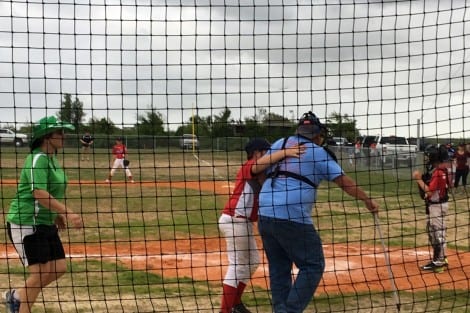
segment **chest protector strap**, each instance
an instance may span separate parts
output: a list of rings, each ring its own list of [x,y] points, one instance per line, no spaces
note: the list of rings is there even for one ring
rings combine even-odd
[[[316,184],[306,177],[299,174],[293,172],[280,170],[280,163],[278,162],[274,171],[269,173],[266,178],[271,178],[272,180],[272,184],[274,183],[274,179],[280,176],[289,177],[299,180],[306,183],[316,189],[318,188],[318,185]],[[287,141],[288,138],[284,138],[283,144],[281,148],[282,149],[284,149],[286,145]]]

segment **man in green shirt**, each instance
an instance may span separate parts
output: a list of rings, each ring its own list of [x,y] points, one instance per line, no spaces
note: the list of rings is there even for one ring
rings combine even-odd
[[[67,178],[56,157],[57,150],[63,148],[65,130],[74,130],[73,125],[60,122],[53,115],[42,119],[32,128],[31,152],[27,157],[20,175],[17,193],[10,206],[7,218],[7,227],[9,236],[15,247],[24,266],[28,268],[29,274],[24,288],[8,290],[5,294],[5,299],[9,313],[30,313],[33,305],[42,289],[62,276],[66,271],[65,253],[62,243],[58,234],[58,230],[67,228],[67,219],[74,227],[79,229],[83,227],[82,218],[65,205],[64,200],[67,183]]]

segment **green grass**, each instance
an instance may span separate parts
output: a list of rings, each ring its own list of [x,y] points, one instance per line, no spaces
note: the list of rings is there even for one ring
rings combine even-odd
[[[62,236],[64,242],[95,244],[103,241],[121,243],[208,237],[219,237],[217,220],[228,196],[197,190],[135,185],[70,185],[67,193],[67,205],[83,215],[86,227],[83,232],[71,231]],[[44,304],[35,306],[33,312],[90,312],[92,307],[94,312],[156,312],[161,311],[214,312],[220,304],[221,281],[197,281],[187,277],[162,277],[149,271],[132,270],[120,263],[91,258],[71,260],[68,273],[44,292]],[[411,181],[411,169],[406,168],[369,171],[346,168],[347,172],[380,203],[380,221],[388,246],[407,248],[428,246],[425,224],[424,203],[418,196],[415,183]],[[243,152],[199,152],[195,158],[190,152],[175,151],[131,151],[131,167],[136,181],[193,181],[206,180],[220,182],[232,181],[245,157]],[[343,243],[374,244],[376,239],[374,219],[361,202],[356,201],[332,184],[323,183],[318,190],[318,201],[312,214],[324,244]],[[393,312],[395,305],[392,293],[368,293],[318,294],[306,311],[327,312]],[[421,292],[399,292],[403,312],[466,312],[469,305],[469,290],[442,290]],[[68,149],[58,157],[64,163],[69,180],[97,181],[102,182],[109,172],[109,155],[107,150],[96,150],[93,162],[80,162],[76,149]],[[468,251],[470,232],[469,199],[460,193],[451,204],[448,219],[448,247]],[[16,179],[28,149],[2,148],[0,158],[0,179]],[[19,285],[24,279],[24,270],[17,259],[0,262],[0,289],[7,288],[8,284]],[[270,312],[270,299],[268,290],[249,286],[244,296],[244,302],[251,308],[257,307],[258,312]],[[16,190],[16,186],[2,185],[0,191],[2,207],[5,214]],[[124,173],[117,171],[115,181],[124,180]],[[0,229],[0,237],[7,241],[4,227]],[[0,219],[3,224],[4,214]]]

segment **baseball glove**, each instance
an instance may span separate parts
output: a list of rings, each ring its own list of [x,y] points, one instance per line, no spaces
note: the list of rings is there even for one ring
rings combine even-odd
[[[127,159],[124,159],[123,161],[123,165],[126,167],[128,167],[130,163],[131,162]]]
[[[422,179],[426,185],[429,185],[431,178],[432,175],[428,172],[422,174]],[[423,200],[426,199],[426,192],[422,189],[419,186],[418,188],[420,195],[420,196]]]

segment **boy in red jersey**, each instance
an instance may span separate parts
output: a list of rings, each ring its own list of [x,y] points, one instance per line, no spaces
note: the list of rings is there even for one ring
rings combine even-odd
[[[124,143],[123,145],[122,138],[123,137],[117,137],[115,143],[115,144],[112,149],[112,153],[114,158],[113,164],[110,171],[108,178],[106,180],[108,183],[112,181],[112,178],[115,172],[118,168],[122,168],[124,169],[129,182],[134,183],[134,182],[131,171],[130,171],[129,167],[124,164],[124,161],[126,157],[127,153],[127,148]]]
[[[250,313],[241,301],[242,295],[247,283],[258,267],[259,263],[259,255],[253,231],[253,223],[257,221],[258,205],[258,196],[265,177],[263,171],[272,164],[288,157],[298,157],[304,150],[303,146],[296,145],[279,151],[268,156],[262,157],[271,146],[264,138],[254,138],[244,147],[247,154],[247,160],[237,173],[235,187],[219,219],[219,228],[226,238],[227,248],[227,253],[229,264],[223,283],[223,291],[220,313]]]
[[[425,150],[424,154],[427,159],[427,172],[423,175],[419,170],[413,171],[413,177],[418,185],[421,196],[425,201],[427,220],[427,227],[429,241],[433,249],[433,258],[429,263],[421,267],[422,270],[427,270],[439,273],[443,272],[448,266],[448,262],[445,251],[446,247],[446,230],[445,219],[449,208],[448,201],[449,200],[448,191],[450,187],[450,181],[448,169],[446,163],[449,157],[445,146],[442,145],[438,147],[434,146],[428,146]]]

